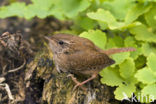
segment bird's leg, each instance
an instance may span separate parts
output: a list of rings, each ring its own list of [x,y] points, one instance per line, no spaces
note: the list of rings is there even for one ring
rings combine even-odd
[[[67,76],[72,78],[72,80],[77,84],[75,85],[81,84],[78,80],[77,82],[77,79],[71,74],[70,74]],[[82,86],[80,86],[81,89],[86,90],[86,88]],[[74,87],[73,91],[74,89],[75,91],[75,86]]]
[[[77,83],[74,87],[74,91],[78,86],[83,87],[81,86],[92,80],[96,78],[97,74],[97,72],[95,75],[94,73],[91,77],[84,81],[80,83],[81,82]]]

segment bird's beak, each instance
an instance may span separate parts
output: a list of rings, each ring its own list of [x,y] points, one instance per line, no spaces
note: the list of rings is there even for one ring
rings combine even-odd
[[[49,41],[49,43],[55,44],[53,43],[55,43],[54,39],[47,36],[44,36],[45,39]]]
[[[50,37],[46,36],[44,36],[45,39],[49,41],[51,41]]]
[[[57,46],[55,39],[51,37],[45,36],[44,37],[45,39],[49,41],[49,46],[52,48]]]

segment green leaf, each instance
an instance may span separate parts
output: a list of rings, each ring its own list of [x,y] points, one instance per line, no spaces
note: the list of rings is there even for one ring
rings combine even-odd
[[[131,0],[123,0],[121,3],[121,0],[109,0],[111,1],[107,1],[103,2],[102,7],[107,10],[108,10],[114,15],[116,19],[120,20],[124,20],[125,17],[128,11],[134,4],[135,3]]]
[[[64,10],[63,12],[62,8],[58,8],[60,7],[56,6],[60,4],[58,2],[60,1],[58,0],[54,2],[56,3],[52,5],[52,6],[49,10],[49,15],[52,16],[53,16],[60,20],[65,20]],[[57,5],[57,3],[58,3],[58,4]]]
[[[74,21],[75,25],[73,26],[78,26],[83,29],[85,30],[94,29],[92,28],[96,27],[95,21],[87,17],[83,16],[78,16]]]
[[[87,13],[87,16],[92,19],[97,20],[99,22],[101,22],[107,24],[109,28],[113,30],[114,29],[120,28],[124,26],[124,23],[122,22],[117,22],[113,15],[110,13],[111,12],[103,9],[98,9],[97,12],[93,12]]]
[[[147,64],[149,68],[153,71],[153,74],[155,72],[156,74],[156,55],[153,53],[152,53],[148,56],[147,60]]]
[[[139,55],[137,59],[136,58],[135,63],[136,69],[140,69],[144,67],[146,64],[146,57],[142,55]]]
[[[148,85],[142,89],[142,94],[145,95],[150,95],[151,97],[154,96],[155,98],[156,94],[156,84],[151,84],[149,85]]]
[[[29,20],[34,17],[36,16],[36,14],[33,10],[33,4],[30,4],[25,8],[24,17],[25,18]]]
[[[125,47],[131,47],[136,48],[136,51],[131,52],[130,55],[132,58],[137,59],[140,54],[142,54],[142,52],[140,51],[142,51],[140,47],[138,47],[136,43],[137,43],[135,39],[133,38],[135,37],[129,36],[125,38],[124,41]]]
[[[124,41],[122,37],[120,36],[114,35],[116,36],[112,36],[114,37],[108,39],[107,46],[106,45],[107,49],[111,48],[124,47]]]
[[[115,35],[113,38],[109,38],[114,40],[112,41],[116,42],[115,43],[117,47],[124,47],[124,39],[120,36]]]
[[[138,40],[148,42],[155,42],[156,44],[156,35],[149,31],[145,25],[140,25],[138,26],[137,26],[130,28],[130,32],[136,36],[134,37]]]
[[[98,25],[99,23],[100,27],[102,30],[106,30],[108,26],[105,22],[99,21],[98,20]]]
[[[121,84],[123,84],[121,83],[125,81],[120,77],[120,76],[117,68],[113,68],[109,67],[104,69],[100,72],[101,77],[102,75],[101,82],[104,84],[106,84],[110,86],[117,86]]]
[[[78,15],[78,13],[83,11],[87,9],[90,5],[90,4],[89,0],[56,0],[58,1],[54,0],[51,2],[54,2],[54,10],[58,12],[62,12],[63,14],[64,15],[70,18],[73,18]],[[56,13],[55,11],[54,13]]]
[[[34,14],[34,15],[39,17],[40,18],[44,18],[48,16],[49,15],[49,11],[53,4],[54,3],[50,0],[43,0],[45,1],[41,0],[32,0],[32,4],[28,5],[28,9],[27,13],[28,11],[27,16],[28,14],[29,13]]]
[[[0,8],[0,18],[4,18],[12,16],[16,16],[23,17],[25,12],[26,7],[25,3],[21,3],[17,2],[18,3],[12,3],[12,4],[8,6],[4,6]]]
[[[58,1],[54,0],[32,0],[32,4],[28,4],[26,7],[25,3],[21,3],[17,2],[18,3],[12,3],[11,5],[5,6],[0,8],[0,18],[3,18],[13,16],[25,17],[26,19],[30,19],[35,16],[39,17],[40,18],[44,18],[48,16],[52,15],[62,20],[66,18],[64,17],[73,18],[79,14],[77,13],[79,13],[87,9],[90,5],[90,1],[88,0],[57,0]]]
[[[113,39],[109,38],[107,44],[106,45],[106,49],[117,47]]]
[[[131,55],[130,54],[129,52],[125,52],[123,53],[119,53],[112,55],[112,57],[115,61],[115,64],[111,65],[111,67],[115,67],[113,66],[120,64]]]
[[[137,59],[139,56],[140,55],[142,54],[142,51],[140,47],[135,49],[137,50],[130,53],[130,57],[134,58],[132,59]]]
[[[136,90],[136,88],[135,84],[131,83],[132,84],[128,84],[124,85],[126,84],[121,84],[117,89],[116,87],[115,93],[114,91],[115,97],[118,101],[119,100],[127,99],[128,96],[129,98],[132,97],[133,92],[137,91]]]
[[[102,49],[105,49],[105,45],[106,45],[107,38],[105,33],[99,30],[89,30],[88,32],[84,32],[80,34],[80,37],[83,37],[88,39],[94,42],[94,44]]]
[[[124,78],[126,79],[133,76],[135,69],[135,64],[132,58],[129,58],[127,59],[122,63],[118,66],[121,67],[119,69],[120,75]]]
[[[124,39],[124,43],[126,47],[137,47],[136,44],[136,40],[133,38],[135,37],[129,36]]]
[[[107,49],[111,48],[124,47],[124,42],[123,38],[122,38],[119,36],[114,36],[113,38],[109,38],[106,46]],[[130,56],[130,53],[129,52],[125,52],[123,53],[117,53],[112,55],[112,57],[115,61],[115,64],[111,65],[111,67],[113,67],[121,63]]]
[[[144,68],[138,71],[137,72],[135,75],[136,78],[140,81],[146,84],[150,84],[156,82],[156,77],[152,71],[152,70],[147,67]]]
[[[150,26],[155,29],[156,29],[156,19],[154,19],[154,16],[156,16],[156,6],[152,6],[154,7],[150,9],[150,11],[145,14],[145,18],[149,26]]]
[[[107,49],[111,48],[124,47],[124,39],[120,36],[119,36],[116,35],[108,39],[107,46],[106,45]],[[111,35],[113,34],[108,34]]]
[[[143,54],[148,57],[150,55],[148,54],[155,53],[156,53],[156,48],[150,44],[148,43],[143,43],[141,49]]]
[[[137,3],[133,8],[129,10],[125,18],[126,25],[127,24],[128,24],[134,21],[135,20],[141,15],[149,11],[152,6],[150,4],[146,5],[143,4],[145,3]]]

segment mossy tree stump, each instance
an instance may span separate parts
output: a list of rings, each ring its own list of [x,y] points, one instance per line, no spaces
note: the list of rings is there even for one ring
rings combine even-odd
[[[77,88],[77,89],[73,91],[74,86],[75,84],[70,77],[67,77],[68,73],[58,73],[55,68],[52,59],[53,58],[48,56],[52,53],[48,53],[49,52],[45,51],[36,56],[37,58],[34,64],[36,64],[35,72],[36,78],[40,78],[44,80],[43,86],[42,84],[41,86],[43,87],[42,90],[41,102],[45,104],[109,104],[111,99],[113,98],[112,89],[109,87],[100,83],[100,77],[98,77],[92,81],[91,81],[83,86],[87,88],[87,91],[82,90],[81,88]],[[86,77],[82,76],[74,76],[80,81],[82,81],[86,79]]]

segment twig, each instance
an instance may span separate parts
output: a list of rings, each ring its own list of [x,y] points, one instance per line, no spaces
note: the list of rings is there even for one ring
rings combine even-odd
[[[13,96],[10,89],[8,84],[4,83],[2,84],[0,84],[0,86],[5,86],[5,89],[7,93],[10,100],[14,100]]]
[[[0,83],[4,82],[5,80],[5,78],[4,77],[0,77]]]
[[[15,72],[21,69],[25,66],[26,62],[25,58],[23,64],[19,67],[8,71],[7,73],[10,73]]]
[[[25,66],[26,62],[25,58],[23,64],[19,67],[8,71],[3,73],[4,74],[0,75],[0,77],[4,77],[5,76],[9,73],[15,72],[21,69]]]

